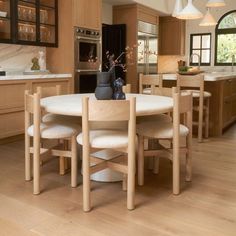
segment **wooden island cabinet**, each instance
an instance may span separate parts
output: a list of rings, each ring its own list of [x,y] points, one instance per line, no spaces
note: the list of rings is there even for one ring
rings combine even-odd
[[[23,79],[0,79],[0,139],[18,135],[24,133],[24,94],[25,90],[29,90],[32,93],[36,91],[37,87],[41,86],[42,87],[49,87],[59,85],[61,85],[62,89],[62,93],[65,94],[71,93],[71,77],[66,75],[60,78],[54,77],[56,78],[45,78]]]

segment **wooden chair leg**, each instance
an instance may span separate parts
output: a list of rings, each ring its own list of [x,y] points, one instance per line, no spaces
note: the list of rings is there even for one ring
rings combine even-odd
[[[74,137],[76,136],[72,137],[71,142],[71,150],[72,154],[71,161],[71,187],[77,187],[78,182],[77,180],[78,170],[77,172],[78,168],[78,163],[77,150],[77,146],[76,137]]]
[[[135,147],[131,148],[132,147],[128,148],[134,151],[128,153],[128,173],[127,190],[127,209],[129,210],[133,210],[135,207],[134,201],[135,189]]]
[[[138,185],[143,186],[144,184],[144,137],[142,136],[138,136]]]
[[[180,192],[180,155],[179,144],[178,142],[180,141],[174,141],[173,144],[173,193],[174,195],[178,195]]]
[[[205,119],[205,138],[208,138],[209,136],[209,98],[207,98],[206,100],[206,104]]]
[[[202,136],[203,130],[203,110],[200,109],[200,108],[199,106],[199,111],[198,124],[198,142],[202,142],[203,140],[203,136],[202,138],[203,134]]]
[[[59,156],[59,174],[61,175],[65,175],[65,157],[61,156],[60,158]],[[65,149],[65,144],[63,140],[59,140],[59,144],[62,144],[63,145],[63,149]]]
[[[85,212],[89,212],[91,209],[91,204],[90,187],[90,166],[89,155],[90,155],[88,150],[86,146],[84,144],[83,146],[83,158],[82,162],[83,168],[82,167],[83,171],[83,209]]]
[[[154,159],[153,172],[154,174],[158,174],[159,172],[159,157],[155,157]]]
[[[34,137],[34,142],[33,147],[34,145],[33,158],[33,194],[37,194],[36,195],[40,193],[40,140],[36,140],[38,139]]]
[[[127,174],[124,174],[123,176],[122,187],[123,191],[127,191]]]
[[[188,135],[187,138],[186,143],[187,141],[186,145],[187,149],[186,158],[186,173],[185,180],[187,181],[191,181],[192,179],[192,139],[191,135]]]
[[[31,179],[31,166],[30,151],[30,136],[26,134],[25,137],[25,179],[26,181],[30,181]]]

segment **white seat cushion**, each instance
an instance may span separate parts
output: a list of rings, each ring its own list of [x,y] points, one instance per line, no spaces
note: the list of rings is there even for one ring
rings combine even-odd
[[[81,117],[69,116],[64,115],[60,115],[49,113],[48,113],[42,117],[42,122],[66,122],[74,124],[81,124]]]
[[[142,93],[145,94],[150,95],[151,93],[151,88],[144,88]]]
[[[172,118],[168,115],[162,114],[157,115],[145,116],[137,117],[137,124],[141,124],[143,122],[150,121],[165,122],[171,122],[172,120]]]
[[[184,94],[186,92],[192,92],[193,99],[194,98],[199,98],[200,96],[200,91],[198,90],[182,90],[181,93]],[[211,97],[211,93],[206,91],[204,91],[204,98],[208,98]]]
[[[77,133],[81,132],[81,127],[78,125],[74,124],[70,124],[61,122],[59,123],[48,122],[46,123],[41,123],[40,126],[40,134],[41,138],[50,139],[58,139],[69,138],[73,136],[79,134]],[[34,136],[34,127],[33,125],[28,128],[28,133],[30,136]]]
[[[96,148],[108,148],[106,149],[113,148],[126,148],[128,145],[128,133],[127,131],[115,130],[91,130],[89,135],[90,137],[90,146]],[[81,145],[83,145],[82,134],[81,132],[77,137],[77,142]]]
[[[137,125],[137,133],[145,137],[160,139],[172,139],[173,137],[173,123],[169,122],[162,122],[148,121]],[[182,125],[180,125],[180,136],[187,136],[189,132],[188,128],[186,126]]]

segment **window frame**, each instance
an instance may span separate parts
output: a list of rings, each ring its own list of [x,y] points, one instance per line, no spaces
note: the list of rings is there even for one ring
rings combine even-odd
[[[215,31],[215,57],[214,61],[215,59],[214,65],[217,66],[232,66],[232,63],[221,63],[217,62],[217,57],[218,41],[218,35],[225,34],[236,34],[236,28],[229,28],[223,29],[219,29],[219,26],[222,20],[228,15],[230,15],[230,14],[235,12],[236,14],[236,10],[232,10],[228,12],[223,15],[219,20],[216,26]]]
[[[200,60],[201,60],[202,56],[202,51],[205,50],[210,50],[210,59],[209,63],[203,63],[200,61],[200,65],[203,66],[209,66],[211,65],[212,43],[212,34],[210,33],[193,33],[195,34],[190,34],[190,58],[193,53],[193,50],[199,50],[201,53],[200,58],[201,56]],[[206,36],[204,35],[209,35],[210,37],[210,47],[208,48],[202,48],[202,36]],[[201,42],[200,42],[201,44],[199,49],[193,49],[193,37],[195,36],[201,36]],[[198,64],[199,63],[194,63],[190,62],[190,66],[197,66]]]

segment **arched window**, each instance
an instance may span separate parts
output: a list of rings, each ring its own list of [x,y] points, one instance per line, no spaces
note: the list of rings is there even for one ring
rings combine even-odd
[[[215,56],[215,65],[231,65],[232,63],[232,56],[236,54],[236,10],[234,10],[229,12],[222,16],[218,23],[216,27],[216,32],[215,30],[216,35]]]

